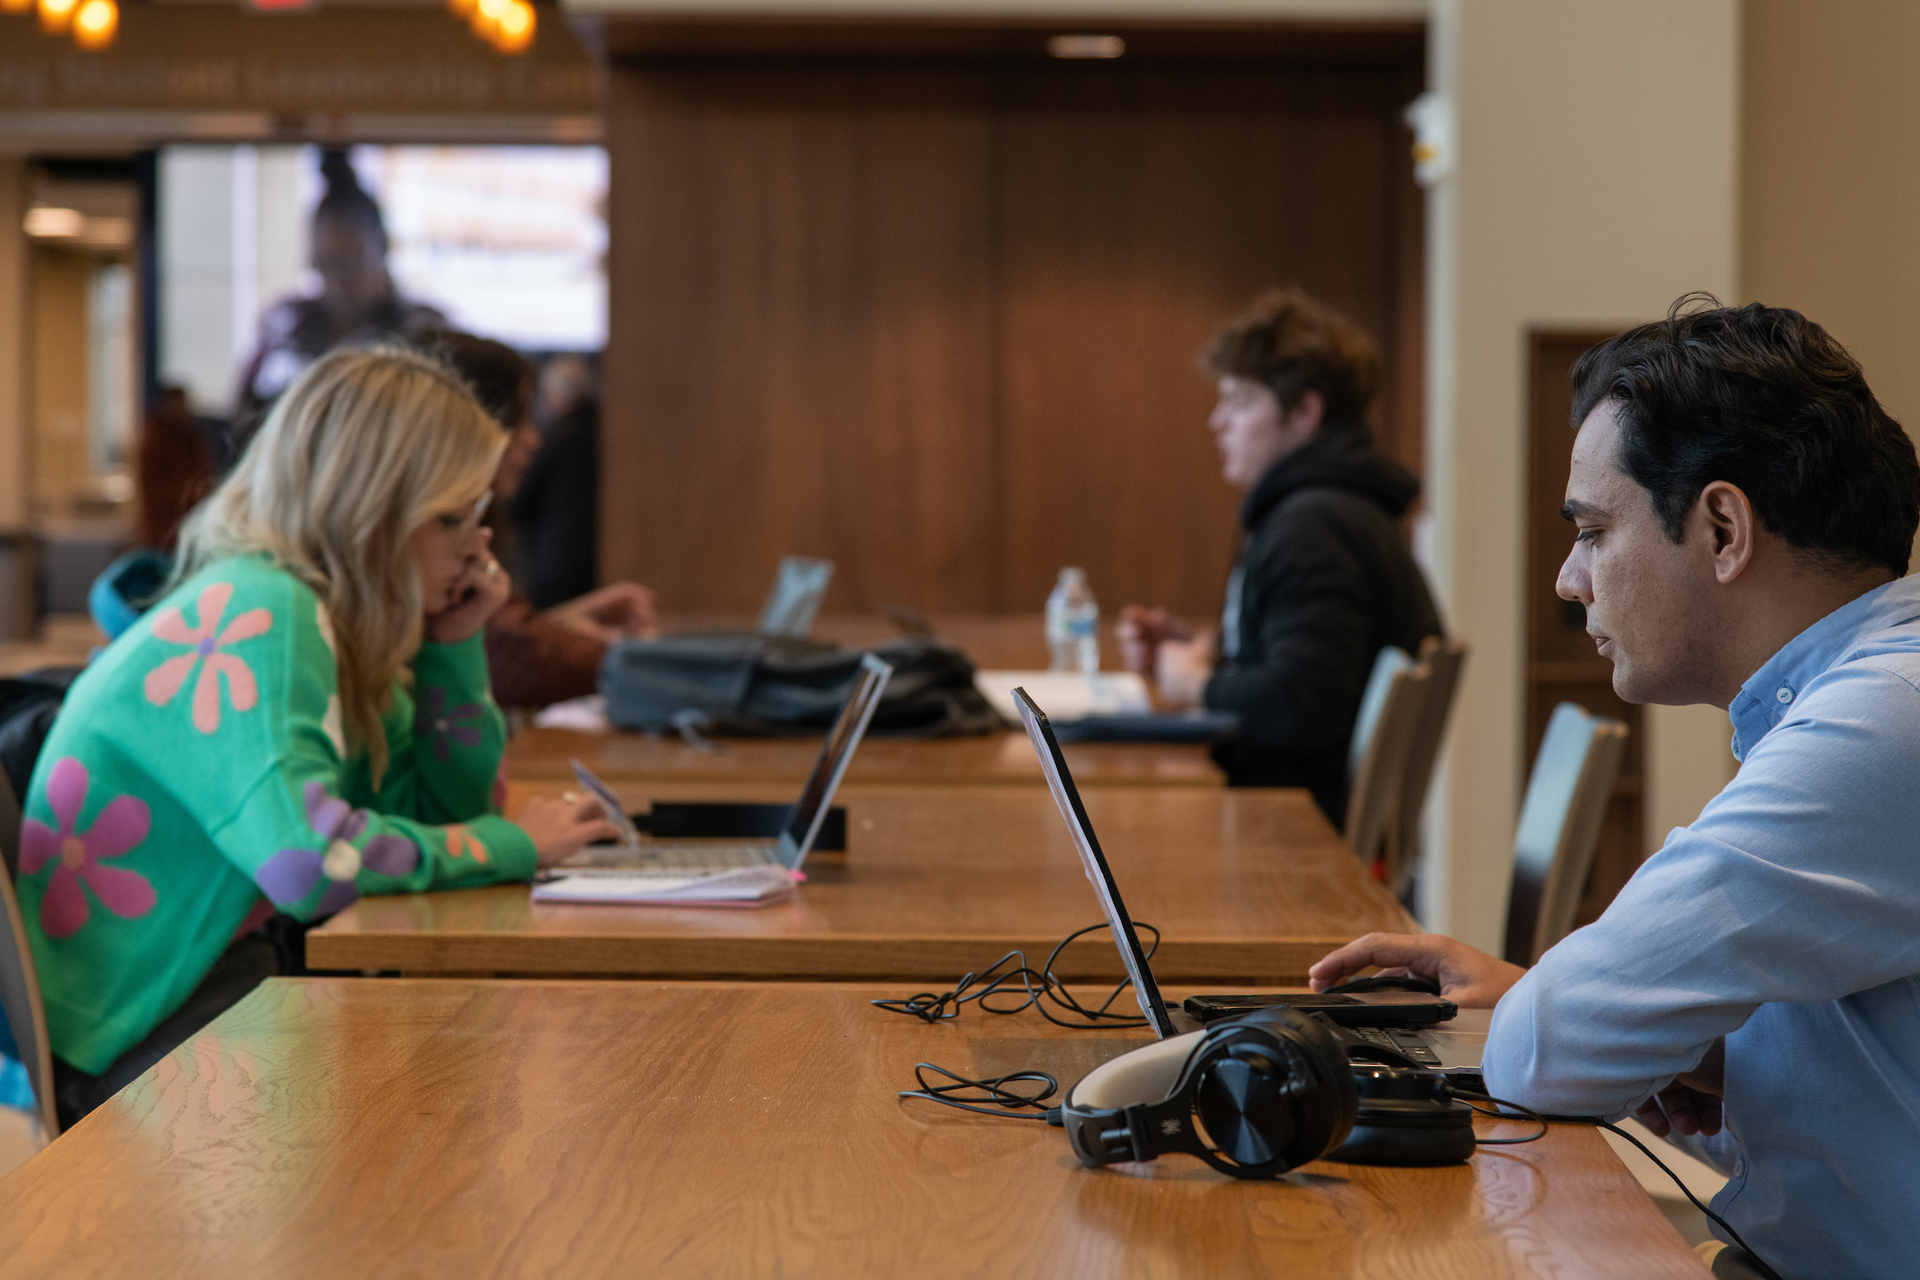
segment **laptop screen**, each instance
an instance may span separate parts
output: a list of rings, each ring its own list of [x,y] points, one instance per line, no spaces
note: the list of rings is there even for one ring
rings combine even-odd
[[[862,656],[860,674],[844,707],[827,734],[822,749],[781,834],[778,854],[789,869],[796,869],[817,836],[827,814],[833,796],[878,705],[893,668],[871,653]]]
[[[1158,1037],[1163,1039],[1177,1033],[1149,969],[1148,961],[1081,802],[1048,719],[1022,687],[1012,691],[1019,716],[1030,737],[1055,800],[1073,838],[1087,877],[1094,887],[1118,949],[1129,974],[1142,1012]]]

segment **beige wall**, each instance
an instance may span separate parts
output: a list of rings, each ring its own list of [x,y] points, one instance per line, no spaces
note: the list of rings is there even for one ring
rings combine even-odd
[[[1914,71],[1920,48],[1920,8],[1906,0],[1848,0],[1847,4],[1815,5],[1799,0],[1748,0],[1744,48],[1742,297],[1801,310],[1825,326],[1859,357],[1879,398],[1911,431],[1920,428],[1920,198],[1920,78]]]
[[[1430,282],[1427,465],[1434,573],[1450,619],[1472,646],[1441,800],[1425,915],[1430,926],[1490,949],[1499,943],[1522,776],[1526,332],[1531,326],[1602,327],[1654,317],[1688,289],[1736,292],[1739,11],[1737,0],[1612,0],[1606,5],[1542,4],[1534,0],[1436,0],[1430,82],[1452,106],[1456,144],[1454,171],[1429,193]],[[1649,718],[1650,825],[1688,819],[1729,774],[1724,714],[1697,708],[1657,711]]]

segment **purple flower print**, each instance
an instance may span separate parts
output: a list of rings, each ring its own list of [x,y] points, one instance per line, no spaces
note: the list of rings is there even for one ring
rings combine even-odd
[[[148,880],[134,871],[103,865],[103,860],[121,857],[142,843],[150,831],[149,806],[132,795],[117,796],[100,810],[87,832],[76,834],[75,823],[85,804],[90,782],[86,767],[74,756],[57,760],[50,772],[46,788],[48,801],[58,824],[57,830],[31,818],[24,820],[21,835],[21,873],[32,875],[51,862],[55,865],[40,906],[40,924],[50,938],[66,938],[77,932],[89,919],[90,909],[82,880],[108,911],[122,918],[142,917],[156,905],[156,893]]]
[[[435,758],[444,764],[450,757],[450,740],[466,746],[477,746],[481,739],[480,721],[485,709],[480,703],[466,703],[448,710],[446,690],[439,687],[430,687],[418,718],[418,726],[433,738]]]
[[[189,646],[188,651],[169,658],[147,673],[143,687],[148,701],[157,706],[168,705],[184,686],[196,665],[204,659],[192,698],[192,721],[201,734],[215,733],[220,723],[219,676],[225,675],[229,697],[236,712],[250,710],[258,701],[257,681],[245,661],[233,654],[220,652],[226,646],[267,633],[273,617],[266,608],[255,608],[236,617],[224,630],[219,629],[233,591],[231,583],[215,582],[202,589],[197,602],[198,626],[187,628],[180,609],[174,606],[157,614],[150,629],[156,638],[170,643]]]
[[[329,845],[324,852],[301,848],[282,849],[255,871],[256,883],[277,906],[290,907],[305,899],[324,878],[330,882],[315,909],[318,916],[336,913],[359,896],[353,880],[363,867],[381,875],[398,876],[408,874],[418,865],[419,851],[412,841],[396,835],[377,835],[358,850],[350,842],[364,832],[371,816],[330,795],[320,782],[307,782],[303,794],[309,823]]]

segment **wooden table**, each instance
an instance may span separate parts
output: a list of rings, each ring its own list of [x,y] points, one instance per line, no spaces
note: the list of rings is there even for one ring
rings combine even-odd
[[[1540,1143],[1488,1150],[1452,1168],[1398,1170],[1318,1162],[1272,1182],[1235,1182],[1184,1155],[1091,1171],[1078,1166],[1059,1130],[897,1100],[920,1059],[978,1076],[1033,1065],[1068,1082],[1141,1033],[1057,1031],[1031,1012],[930,1027],[868,1006],[884,987],[431,982],[273,979],[1,1183],[0,1252],[10,1274],[52,1278],[459,1277],[1149,1277],[1297,1276],[1486,1280],[1534,1276],[1701,1280],[1708,1274],[1591,1128],[1556,1125]]]
[[[440,974],[614,975],[663,977],[754,976],[952,981],[1020,947],[1037,968],[1061,937],[1102,917],[1051,794],[1042,787],[868,788],[847,796],[850,851],[843,858],[813,857],[795,903],[755,910],[531,904],[523,886],[362,899],[307,937],[307,962],[317,968]],[[1174,980],[1304,983],[1307,965],[1362,932],[1416,927],[1398,903],[1368,875],[1302,790],[1109,789],[1090,792],[1084,800],[1132,915],[1165,931],[1154,970]],[[1067,952],[1058,968],[1064,976],[1120,976],[1118,957],[1109,937],[1096,933]]]
[[[760,740],[725,739],[719,754],[694,749],[679,739],[633,733],[598,734],[534,728],[515,735],[506,749],[509,775],[524,780],[571,780],[570,759],[579,758],[605,780],[662,784],[781,784],[789,802],[820,753],[820,738]],[[1005,733],[921,741],[869,737],[859,746],[842,785],[899,784],[1045,784],[1035,753],[1025,733]],[[1063,750],[1078,787],[1088,788],[1116,786],[1222,787],[1225,779],[1202,746],[1194,744],[1068,744]]]
[[[517,735],[507,749],[511,775],[530,780],[570,777],[569,757],[578,757],[609,780],[740,783],[775,781],[797,785],[814,763],[821,745],[818,737],[769,741],[726,739],[723,753],[711,754],[688,747],[679,738],[623,733],[593,735],[537,728]],[[1043,783],[1043,778],[1024,732],[918,742],[871,737],[861,744],[845,780],[848,785],[944,783]],[[1079,786],[1115,785],[1222,786],[1225,778],[1200,744],[1100,744],[1069,745],[1064,751]],[[1042,669],[1048,664],[1042,619],[1037,615],[944,615],[931,620],[939,633],[962,646],[981,668]],[[813,635],[853,647],[868,647],[897,637],[897,629],[878,615],[824,615],[816,621]],[[742,617],[669,618],[669,629],[750,628],[754,619]],[[1117,648],[1109,623],[1104,643],[1110,670],[1117,667]]]

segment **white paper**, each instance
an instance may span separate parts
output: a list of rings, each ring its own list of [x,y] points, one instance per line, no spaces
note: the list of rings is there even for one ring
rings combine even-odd
[[[1148,690],[1140,676],[1131,672],[1100,672],[1090,676],[1079,672],[1001,670],[979,670],[975,676],[976,687],[1007,720],[1019,722],[1011,690],[1022,686],[1046,715],[1055,722],[1068,722],[1092,715],[1144,715],[1153,712]]]

